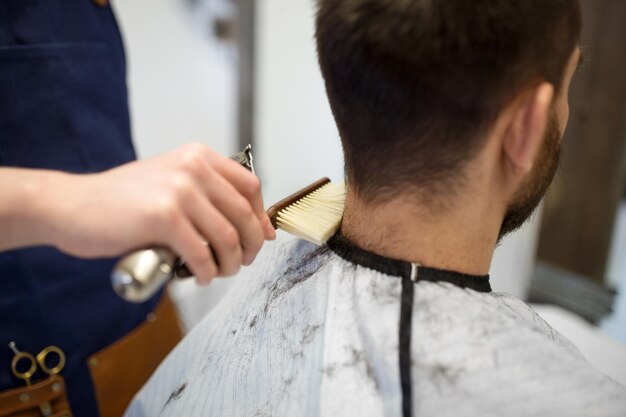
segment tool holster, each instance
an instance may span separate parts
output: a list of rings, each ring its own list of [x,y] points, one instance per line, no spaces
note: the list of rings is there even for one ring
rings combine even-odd
[[[0,392],[0,417],[72,417],[67,397],[66,386],[63,377],[57,375],[53,377],[43,380],[26,387],[18,388]]]
[[[90,356],[87,361],[95,391],[100,417],[120,417],[133,397],[148,379],[159,364],[180,340],[182,335],[174,305],[165,291],[163,297],[153,313],[149,314],[147,319],[134,330],[113,344]],[[45,380],[39,381],[29,386],[11,389],[0,393],[0,417],[73,417],[67,397],[67,388],[62,376],[56,375]]]

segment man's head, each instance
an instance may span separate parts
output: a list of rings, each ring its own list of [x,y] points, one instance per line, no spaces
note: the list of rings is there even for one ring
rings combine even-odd
[[[319,0],[316,33],[319,59],[331,106],[342,138],[349,186],[362,202],[375,205],[403,194],[413,194],[442,208],[477,175],[487,175],[485,165],[494,164],[488,175],[508,168],[495,166],[496,162],[484,159],[481,154],[491,147],[491,155],[502,155],[513,178],[501,191],[507,203],[503,234],[520,225],[535,207],[551,181],[558,164],[558,151],[567,120],[568,70],[578,58],[571,55],[577,48],[581,22],[578,0]]]

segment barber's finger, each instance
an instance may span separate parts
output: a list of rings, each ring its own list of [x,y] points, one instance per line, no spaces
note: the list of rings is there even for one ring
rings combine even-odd
[[[275,231],[271,225],[264,209],[263,201],[261,191],[260,179],[234,161],[226,158],[212,158],[212,167],[240,192],[249,202],[258,219],[262,222],[265,238],[270,240],[275,238]]]
[[[261,221],[263,225],[264,235],[265,233],[265,238],[268,240],[272,240],[276,239],[276,232],[273,226],[272,225],[270,218],[266,214],[265,216],[261,216]]]
[[[194,195],[186,206],[186,210],[192,221],[195,227],[207,243],[212,251],[216,259],[218,269],[217,276],[227,276],[235,274],[240,268],[242,264],[242,249],[239,234],[237,230],[220,211],[213,206],[210,201],[200,195]],[[205,251],[210,252],[205,246]]]
[[[208,285],[214,277],[218,275],[218,270],[215,259],[209,250],[208,250],[203,238],[188,220],[181,220],[176,224],[172,233],[168,236],[169,240],[169,246],[184,260],[187,267],[193,274],[201,285]]]
[[[219,175],[214,175],[213,179],[204,186],[213,205],[237,230],[242,248],[242,253],[243,265],[250,265],[264,242],[264,234],[263,225],[255,214],[248,200],[241,195],[231,184]]]

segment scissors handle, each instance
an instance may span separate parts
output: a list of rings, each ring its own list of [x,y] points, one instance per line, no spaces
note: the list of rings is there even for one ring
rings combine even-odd
[[[66,358],[64,353],[59,347],[55,346],[49,346],[45,348],[36,356],[37,362],[43,371],[50,376],[56,375],[60,373],[64,367],[66,362]],[[49,368],[45,360],[52,354],[57,355],[58,361],[56,365]]]
[[[18,350],[15,342],[10,342],[9,345],[14,354],[11,364],[12,371],[15,376],[25,381],[27,386],[31,386],[31,377],[35,374],[38,364],[45,373],[51,378],[60,373],[65,366],[66,358],[64,353],[58,346],[49,346],[45,348],[35,357],[30,353]],[[39,408],[42,416],[47,417],[51,416],[53,412],[52,404],[47,400],[39,404]],[[50,354],[57,355],[58,361],[56,365],[51,367],[47,365],[46,360]],[[30,361],[30,366],[26,372],[19,371],[18,367],[20,361]]]
[[[31,377],[35,374],[37,367],[37,363],[34,356],[27,352],[19,351],[16,346],[15,342],[10,342],[9,346],[14,353],[14,356],[11,362],[11,368],[13,375],[20,379],[24,380],[27,386],[31,386]],[[25,361],[30,362],[30,365],[26,371],[19,371],[19,363]]]
[[[47,374],[51,377],[60,373],[64,368],[66,361],[66,357],[62,349],[56,346],[49,346],[43,349],[36,357],[27,352],[18,350],[18,349],[14,341],[8,344],[14,355],[11,364],[12,373],[17,377],[26,381],[26,385],[30,385],[31,378],[33,377],[37,369],[37,365]],[[51,354],[57,356],[57,361],[55,366],[48,366],[47,360]],[[24,363],[29,362],[29,367],[24,371],[20,371],[20,362]]]

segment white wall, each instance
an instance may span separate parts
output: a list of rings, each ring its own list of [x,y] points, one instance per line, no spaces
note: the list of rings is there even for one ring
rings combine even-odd
[[[258,144],[257,165],[262,179],[266,203],[276,201],[321,177],[327,176],[336,181],[343,178],[342,156],[338,134],[328,104],[321,75],[318,68],[313,39],[313,0],[265,0],[257,3],[257,86],[255,103],[257,111],[256,139]]]
[[[200,141],[227,155],[235,152],[236,124],[236,62],[233,49],[217,42],[211,37],[208,18],[211,11],[201,7],[192,11],[183,0],[117,0],[114,5],[125,42],[128,62],[131,117],[134,141],[140,157],[152,156],[174,148],[191,141]]]
[[[490,271],[492,287],[496,291],[509,293],[521,299],[525,300],[529,292],[532,276],[534,272],[541,220],[542,206],[540,206],[530,220],[518,231],[504,238],[502,244],[496,248]]]
[[[618,292],[615,302],[613,314],[605,319],[602,324],[602,329],[607,333],[624,344],[626,344],[626,201],[621,204],[619,211],[618,211],[611,249],[611,255],[609,260],[608,273],[608,284],[615,288]]]

